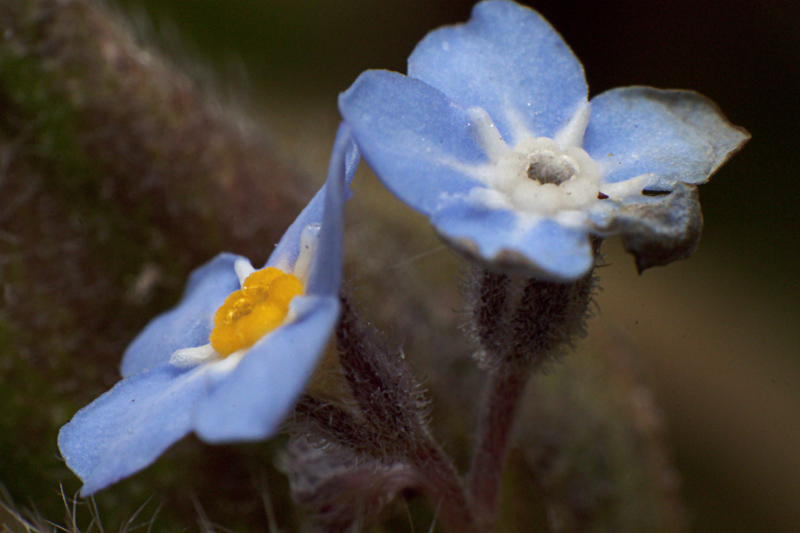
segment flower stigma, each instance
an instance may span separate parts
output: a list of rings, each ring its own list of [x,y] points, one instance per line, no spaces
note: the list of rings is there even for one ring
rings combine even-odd
[[[216,312],[214,319],[214,327],[210,335],[210,344],[217,353],[223,357],[250,347],[265,335],[283,324],[289,312],[289,304],[294,297],[303,293],[303,284],[295,275],[285,273],[277,268],[269,267],[251,273],[242,284],[242,288],[230,294]]]

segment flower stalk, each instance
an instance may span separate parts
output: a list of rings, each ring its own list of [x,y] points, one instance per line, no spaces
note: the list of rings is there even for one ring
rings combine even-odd
[[[511,434],[531,372],[529,366],[520,368],[496,371],[491,373],[488,394],[488,401],[479,431],[480,439],[477,444],[473,455],[468,484],[469,494],[477,521],[487,531],[493,531],[501,489],[501,482]]]
[[[426,442],[416,448],[414,455],[410,458],[413,462],[416,470],[422,478],[423,488],[437,511],[438,519],[447,526],[447,531],[455,531],[467,533],[476,533],[489,530],[481,527],[473,502],[450,459],[433,439],[429,438]]]
[[[483,531],[492,531],[495,524],[504,465],[514,425],[530,376],[540,371],[545,364],[556,357],[571,343],[575,336],[583,333],[584,320],[592,294],[594,279],[591,273],[570,284],[531,278],[519,278],[480,269],[473,287],[476,301],[473,305],[473,332],[480,346],[479,358],[490,374],[483,419],[478,432],[470,470],[468,488],[475,518]]]

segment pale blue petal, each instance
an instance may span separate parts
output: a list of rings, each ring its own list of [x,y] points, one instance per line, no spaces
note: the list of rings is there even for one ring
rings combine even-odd
[[[174,351],[181,348],[195,347],[207,344],[213,325],[213,317],[216,311],[230,293],[241,288],[233,265],[240,256],[224,252],[191,273],[181,301],[175,308],[160,315],[151,321],[126,349],[121,366],[122,377],[131,376],[151,367],[167,362]]]
[[[593,257],[586,230],[567,228],[550,219],[543,219],[529,227],[520,224],[520,215],[508,210],[490,208],[474,202],[453,202],[436,213],[431,219],[438,232],[456,247],[471,256],[476,256],[511,271],[524,271],[528,274],[559,281],[573,280],[587,273],[593,266]]]
[[[302,232],[309,226],[323,223],[325,209],[327,181],[316,194],[286,231],[268,260],[266,266],[273,266],[283,263],[292,266],[296,263],[300,249]],[[344,161],[344,183],[343,190],[347,191],[358,167],[360,155],[358,150],[350,138],[344,139],[341,125],[340,127],[332,156],[336,157],[337,151],[343,151],[343,156],[339,156],[339,161]],[[329,182],[333,169],[332,165],[329,174]],[[341,181],[341,174],[336,175]],[[348,197],[345,191],[344,198]],[[336,171],[341,170],[337,167]]]
[[[417,46],[408,61],[408,76],[422,80],[443,92],[455,103],[465,108],[479,105],[489,113],[504,139],[513,146],[519,140],[512,115],[534,136],[552,138],[570,119],[576,110],[587,98],[587,89],[582,66],[558,33],[535,11],[512,2],[497,0],[477,3],[473,9],[472,18],[465,24],[442,28],[429,33]]]
[[[584,140],[584,148],[603,168],[603,182],[612,183],[624,181],[643,174],[653,173],[659,178],[651,187],[655,190],[671,190],[677,182],[697,184],[706,182],[709,176],[743,145],[750,135],[742,129],[731,125],[713,102],[693,91],[660,90],[647,87],[628,87],[606,91],[591,100],[591,116]]]
[[[190,432],[192,408],[206,389],[202,368],[186,372],[166,363],[121,381],[113,388],[79,411],[70,422],[61,428],[58,438],[59,449],[67,464],[84,482],[80,495],[87,496],[146,467],[175,442]]]
[[[366,71],[339,99],[339,108],[345,120],[352,128],[352,134],[363,156],[387,188],[410,206],[426,214],[434,212],[444,194],[464,194],[480,183],[453,165],[472,166],[487,160],[474,126],[465,110],[451,102],[439,91],[422,82],[389,71]]]
[[[359,154],[352,140],[349,127],[343,122],[339,128],[331,157],[328,176],[325,186],[325,201],[317,247],[311,261],[305,293],[309,295],[337,296],[341,284],[343,243],[345,190],[357,169]]]
[[[215,386],[199,403],[194,423],[194,431],[205,441],[214,443],[264,439],[275,433],[279,425],[303,390],[327,344],[328,340],[338,318],[339,306],[338,297],[298,297],[291,303],[297,314],[296,320],[275,330],[250,348],[236,368]]]

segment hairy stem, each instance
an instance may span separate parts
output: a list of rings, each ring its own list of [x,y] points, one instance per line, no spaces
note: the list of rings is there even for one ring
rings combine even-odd
[[[482,531],[477,522],[467,492],[452,462],[436,442],[429,438],[417,448],[414,454],[409,458],[417,470],[424,484],[424,489],[437,511],[438,519],[445,524],[448,531],[468,533]]]
[[[469,493],[472,501],[475,516],[486,531],[492,531],[496,517],[498,502],[501,490],[501,481],[511,433],[530,372],[519,368],[513,370],[503,369],[493,372],[490,379],[488,399],[480,431],[480,438],[473,456],[469,479]]]
[[[474,278],[473,330],[480,345],[479,359],[489,372],[489,383],[487,401],[473,456],[469,479],[469,492],[478,522],[482,530],[491,531],[495,524],[504,464],[514,423],[529,377],[549,361],[554,360],[583,328],[584,319],[591,296],[594,281],[591,273],[577,280],[565,283],[526,277],[512,276],[481,269]]]

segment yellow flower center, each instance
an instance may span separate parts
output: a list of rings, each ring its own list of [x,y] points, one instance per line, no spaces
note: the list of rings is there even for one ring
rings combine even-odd
[[[303,285],[293,274],[287,274],[276,268],[268,267],[251,274],[245,279],[241,289],[230,294],[214,315],[214,327],[210,335],[210,343],[216,352],[224,356],[249,347],[265,335],[275,329],[283,323],[289,311],[289,304],[292,299],[303,292]]]

